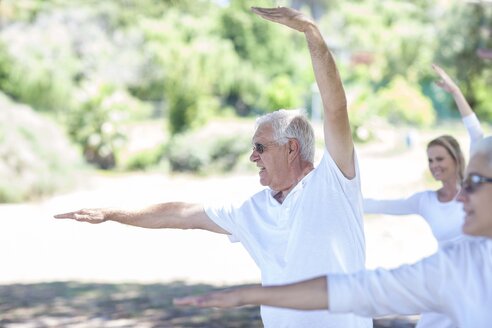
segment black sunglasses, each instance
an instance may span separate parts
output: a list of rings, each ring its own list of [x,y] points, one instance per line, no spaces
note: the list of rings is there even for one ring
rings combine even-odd
[[[473,193],[479,188],[481,184],[486,183],[492,183],[492,178],[484,177],[478,174],[473,173],[469,175],[468,175],[466,179],[462,182],[461,186],[462,190],[469,194]]]
[[[263,154],[267,147],[266,145],[273,144],[277,144],[274,142],[270,142],[265,144],[258,143],[254,143],[252,150],[255,151],[256,151],[260,154]]]

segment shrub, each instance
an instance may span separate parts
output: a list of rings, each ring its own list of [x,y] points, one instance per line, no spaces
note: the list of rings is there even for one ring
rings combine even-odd
[[[122,123],[131,119],[138,118],[143,118],[149,116],[150,111],[150,107],[125,92],[111,85],[103,83],[87,81],[83,88],[78,93],[78,106],[76,107],[67,114],[67,119],[68,131],[74,142],[81,145],[85,157],[88,162],[94,164],[103,169],[113,168],[116,164],[116,160],[115,152],[124,144],[125,140],[124,134],[122,130]]]
[[[157,147],[149,149],[142,150],[129,156],[129,157],[124,164],[124,168],[129,171],[138,170],[146,170],[150,168],[154,167],[159,164],[163,151],[161,146],[157,146]]]
[[[200,130],[190,132],[176,136],[170,142],[165,152],[165,157],[169,160],[170,170],[178,172],[193,172],[201,174],[216,172],[228,172],[233,170],[242,156],[250,150],[250,134],[240,132],[236,130],[232,133],[224,124],[218,129],[212,124]]]
[[[269,111],[273,111],[284,108],[297,108],[302,106],[302,100],[300,91],[294,86],[290,79],[287,75],[283,74],[278,76],[274,78],[267,87],[263,95],[262,107]]]
[[[415,125],[421,127],[432,125],[435,121],[436,115],[433,109],[431,101],[423,95],[418,86],[412,85],[402,78],[398,77],[391,82],[387,87],[383,89],[375,95],[371,106],[375,106],[378,113],[386,118],[390,123],[405,123]]]
[[[479,116],[482,120],[490,122],[492,119],[492,94],[490,91],[490,80],[492,80],[492,72],[487,81],[487,77],[481,78],[476,80],[473,85],[473,89],[476,99],[476,104],[474,109]]]
[[[2,94],[0,94],[0,141],[0,186],[0,202],[20,202],[34,199],[51,194],[61,189],[68,187],[75,182],[75,167],[82,163],[75,148],[69,144],[66,137],[58,126],[48,119],[37,114],[28,107],[15,104]]]
[[[374,119],[374,117],[377,113],[376,109],[371,104],[371,88],[368,84],[362,83],[349,85],[346,89],[347,91],[347,98],[349,99],[348,108],[348,112],[352,134],[354,141],[359,142],[368,142],[373,136],[370,126]]]

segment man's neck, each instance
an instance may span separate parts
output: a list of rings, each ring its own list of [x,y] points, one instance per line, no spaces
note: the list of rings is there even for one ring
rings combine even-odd
[[[309,163],[309,165],[307,165],[303,168],[298,176],[294,179],[293,184],[289,187],[281,191],[277,192],[274,196],[275,200],[276,199],[281,205],[287,196],[303,178],[311,172],[314,168],[313,164]]]

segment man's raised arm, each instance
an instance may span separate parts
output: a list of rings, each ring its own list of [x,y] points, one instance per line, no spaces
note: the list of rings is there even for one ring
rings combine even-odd
[[[355,176],[354,154],[353,153],[354,147],[349,122],[347,110],[347,103],[343,87],[334,59],[327,46],[319,30],[314,21],[298,11],[290,8],[259,8],[253,7],[252,11],[263,18],[289,27],[305,34],[312,61],[315,76],[322,100],[324,111],[324,132],[325,144],[327,149],[337,165],[346,177],[350,178]]]

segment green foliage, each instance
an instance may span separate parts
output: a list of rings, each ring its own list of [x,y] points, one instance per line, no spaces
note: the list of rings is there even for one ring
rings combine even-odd
[[[129,157],[124,164],[124,168],[129,171],[140,170],[145,170],[149,169],[158,165],[161,159],[163,151],[162,146],[158,146],[150,149],[143,150],[129,156]]]
[[[36,199],[49,195],[72,185],[75,181],[74,168],[80,166],[81,161],[74,146],[70,145],[60,128],[48,119],[32,111],[29,107],[16,105],[0,93],[0,159],[0,202],[18,202]]]
[[[131,28],[120,28],[114,12],[102,5],[92,9],[81,3],[75,12],[71,6],[59,7],[52,4],[50,8],[37,14],[30,23],[13,24],[4,28],[0,36],[0,41],[4,46],[0,48],[0,88],[18,101],[29,104],[36,110],[55,111],[62,112],[66,109],[79,104],[72,103],[73,95],[85,80],[100,80],[126,88],[139,83],[151,59],[141,55],[142,37],[140,32]]]
[[[475,98],[475,104],[474,109],[479,117],[483,120],[487,122],[492,122],[492,94],[491,90],[492,80],[492,70],[489,70],[483,72],[483,76],[473,81],[473,91]]]
[[[490,61],[479,59],[476,51],[481,48],[492,48],[492,38],[489,32],[492,28],[492,5],[485,3],[469,3],[456,1],[443,12],[437,21],[438,37],[438,50],[435,60],[444,67],[450,67],[449,73],[456,80],[470,105],[481,119],[490,120],[492,117],[490,85],[492,78],[490,67]]]
[[[211,127],[204,128],[195,132],[191,132],[177,136],[170,142],[164,155],[169,161],[171,171],[184,172],[193,172],[201,174],[206,174],[216,172],[227,172],[233,170],[242,156],[250,150],[250,135],[245,133],[239,133],[231,134],[223,127],[219,129]]]
[[[311,69],[305,41],[301,33],[294,32],[287,28],[277,24],[273,24],[257,17],[250,12],[250,4],[243,1],[231,0],[229,6],[224,8],[219,18],[219,26],[218,33],[224,38],[232,43],[235,53],[240,57],[243,66],[249,68],[238,70],[239,74],[245,72],[244,77],[240,76],[241,85],[231,91],[227,97],[227,103],[237,107],[239,103],[238,113],[242,115],[248,114],[256,107],[260,107],[260,112],[266,112],[279,108],[265,107],[271,105],[267,98],[272,98],[271,89],[268,95],[261,94],[272,84],[264,81],[282,79],[287,75],[293,85],[291,89],[305,90],[309,91],[309,87],[312,80],[312,75],[307,82],[303,76],[306,66]],[[290,98],[294,98],[288,102],[301,103],[302,96],[298,90]],[[277,6],[273,1],[265,1],[253,4],[257,6]],[[265,98],[259,103],[251,100]],[[252,79],[252,83],[247,81]]]
[[[73,108],[67,116],[67,121],[68,131],[73,140],[82,146],[83,152],[86,159],[89,163],[93,163],[104,169],[113,168],[116,164],[115,152],[124,145],[125,138],[120,125],[124,122],[131,119],[146,117],[149,115],[149,107],[131,96],[124,91],[120,90],[113,86],[95,81],[91,82],[87,81],[84,88],[77,95],[77,102],[79,106]]]
[[[377,108],[370,103],[373,96],[371,89],[371,87],[366,84],[360,82],[351,84],[346,88],[346,92],[351,101],[349,104],[348,111],[353,139],[358,142],[365,142],[372,138],[371,130],[367,128],[369,124],[377,115]]]
[[[442,14],[439,18],[437,26],[438,30],[438,50],[436,53],[436,61],[445,67],[452,67],[455,79],[461,82],[464,93],[471,96],[473,102],[473,92],[472,81],[480,75],[482,71],[491,65],[485,60],[479,60],[476,54],[477,49],[482,48],[492,48],[492,38],[489,33],[482,33],[492,28],[492,6],[478,3],[474,4],[458,1],[454,1]]]
[[[30,105],[33,109],[53,113],[69,126],[70,134],[84,151],[87,158],[102,167],[110,167],[116,164],[118,151],[124,140],[119,124],[123,120],[134,118],[136,109],[149,116],[149,110],[141,101],[162,104],[153,114],[165,116],[171,133],[177,135],[201,127],[210,117],[230,115],[232,107],[237,115],[246,116],[282,108],[298,107],[311,100],[310,89],[314,79],[304,36],[286,27],[263,20],[250,12],[250,6],[277,6],[274,0],[247,1],[233,0],[220,4],[215,0],[137,0],[90,2],[79,0],[2,0],[2,28],[0,32],[0,89],[17,101]],[[434,118],[418,87],[431,99],[440,117],[455,113],[453,100],[432,86],[435,76],[430,68],[431,62],[436,61],[458,81],[471,105],[482,119],[491,119],[489,87],[492,76],[487,61],[477,59],[476,48],[492,48],[492,39],[487,31],[492,27],[492,6],[483,3],[376,0],[350,1],[299,1],[305,10],[329,8],[320,22],[323,34],[335,56],[351,101],[351,123],[356,134],[374,117],[387,115],[390,120],[422,125],[431,124]],[[151,155],[142,154],[132,165],[138,167],[154,160]],[[87,81],[99,81],[92,87],[98,90],[92,96],[80,97],[87,88]],[[116,94],[121,94],[127,105],[109,106]]]
[[[300,93],[293,84],[290,79],[288,75],[282,75],[275,77],[267,87],[263,94],[262,107],[266,109],[271,112],[278,109],[297,108],[302,105],[300,102],[301,97]]]
[[[29,0],[2,0],[0,4],[1,5],[2,19],[8,22],[15,21],[29,21],[33,19],[38,13],[45,9],[47,4],[46,1],[38,0],[31,1]]]
[[[70,46],[70,39],[67,33],[59,26],[37,30],[21,25],[1,33],[0,40],[0,89],[15,99],[41,110],[59,110],[70,105],[70,101],[74,86],[74,80],[78,67],[78,62]],[[17,39],[19,33],[24,33],[29,33],[29,38],[24,40]]]
[[[219,18],[219,32],[222,37],[231,41],[237,54],[243,59],[252,63],[256,69],[259,69],[270,77],[282,74],[294,75],[298,74],[298,70],[295,66],[296,58],[300,55],[308,61],[304,37],[299,33],[278,24],[273,24],[252,14],[250,8],[251,4],[240,0],[231,0],[230,5],[223,10]],[[277,5],[274,1],[257,1],[254,5],[259,7],[264,6],[269,7]]]
[[[365,78],[371,80],[374,84],[383,85],[398,75],[405,76],[414,82],[421,78],[420,71],[423,67],[430,67],[435,46],[435,33],[432,8],[426,2],[388,1],[367,0],[363,1],[340,2],[339,9],[329,12],[322,22],[326,35],[333,36],[329,41],[333,47],[347,53],[353,61],[359,55],[366,56],[370,67]]]
[[[412,124],[420,127],[431,126],[435,121],[435,112],[433,111],[432,104],[429,99],[422,94],[418,86],[412,85],[402,77],[395,79],[386,87],[377,93],[370,105],[376,107],[379,114],[386,118],[393,123],[401,123]]]
[[[164,97],[169,121],[170,130],[173,135],[204,124],[207,119],[218,114],[221,102],[220,95],[224,94],[235,82],[234,72],[240,64],[229,42],[214,37],[210,32],[214,27],[208,16],[201,16],[197,17],[170,10],[164,20],[146,20],[141,22],[152,55],[160,66],[153,81],[147,85],[147,91],[139,90],[157,97]]]

